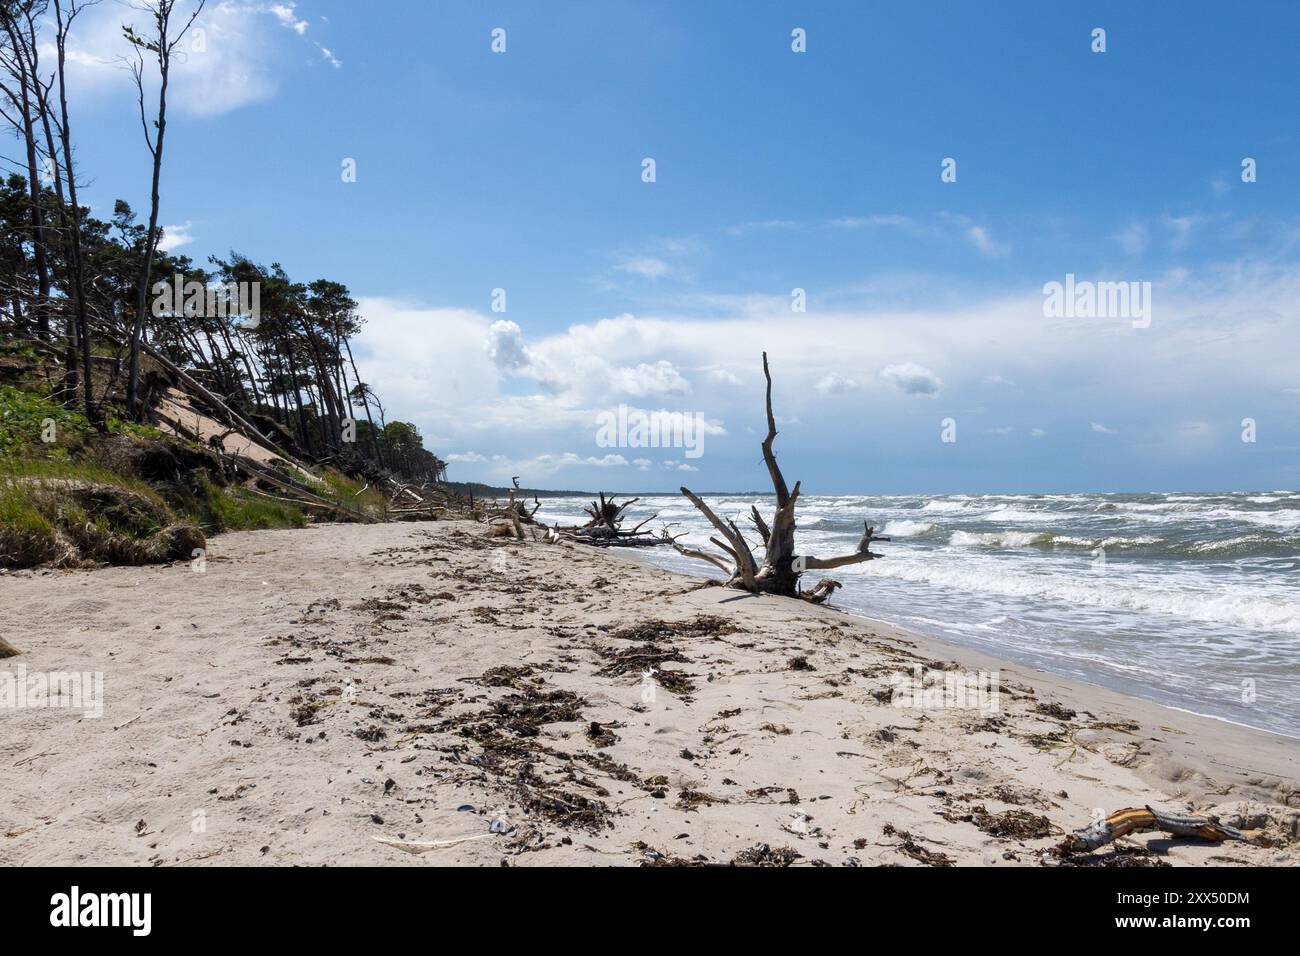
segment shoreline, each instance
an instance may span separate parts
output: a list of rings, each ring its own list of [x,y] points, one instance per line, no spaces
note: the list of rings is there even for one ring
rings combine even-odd
[[[1013,663],[838,609],[714,588],[636,557],[576,546],[487,539],[482,524],[438,522],[395,525],[317,525],[302,531],[233,532],[211,541],[204,574],[175,565],[0,575],[6,638],[22,652],[0,670],[103,672],[105,717],[96,720],[53,709],[0,710],[0,754],[13,798],[0,811],[0,852],[13,863],[236,864],[621,864],[712,862],[944,865],[1294,865],[1300,857],[1300,754],[1287,737],[1186,712]],[[1137,835],[1078,859],[1051,853],[1065,834],[1117,809],[1148,804],[1206,813],[1267,835],[1270,846]],[[894,708],[888,701],[889,678],[919,664],[931,675],[954,669],[999,672],[998,710]],[[648,696],[641,665],[653,657],[659,673]]]
[[[884,628],[949,649],[951,655],[959,655],[965,652],[981,657],[985,664],[1000,663],[1008,667],[1014,666],[1038,674],[1049,675],[1066,682],[1110,693],[1127,700],[1196,718],[1213,721],[1254,733],[1274,737],[1300,748],[1300,733],[1295,735],[1168,703],[1084,677],[1059,674],[1027,662],[999,656],[974,647],[969,647],[950,638],[913,629],[905,625],[874,617],[832,601],[823,607],[828,610],[876,626]],[[633,549],[608,549],[611,557],[627,560],[636,564],[693,579],[707,580],[710,576],[706,569],[698,574],[659,568],[648,555]]]

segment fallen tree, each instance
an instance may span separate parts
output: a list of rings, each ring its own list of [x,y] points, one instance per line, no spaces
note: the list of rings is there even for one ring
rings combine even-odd
[[[658,514],[648,517],[630,529],[622,529],[623,511],[640,499],[635,497],[619,504],[613,494],[607,498],[602,492],[598,492],[598,501],[593,501],[583,509],[589,516],[589,520],[582,526],[555,526],[552,530],[554,537],[600,547],[629,547],[671,545],[675,542],[665,529],[658,534],[644,529]]]
[[[853,553],[825,559],[797,554],[795,542],[795,508],[800,492],[800,482],[789,489],[772,449],[777,432],[772,405],[772,383],[766,352],[763,352],[763,369],[766,381],[766,411],[768,430],[761,446],[764,460],[775,491],[776,509],[770,525],[756,507],[752,505],[750,518],[761,541],[762,564],[757,560],[753,549],[733,520],[723,520],[698,496],[683,485],[681,492],[709,521],[722,537],[710,537],[711,542],[722,551],[721,555],[673,544],[683,555],[707,561],[728,574],[726,585],[754,593],[798,597],[817,603],[824,602],[841,584],[837,581],[824,577],[808,592],[801,591],[800,578],[805,571],[834,569],[871,560],[881,556],[870,551],[871,542],[890,540],[875,536],[873,528],[864,521],[864,532]]]

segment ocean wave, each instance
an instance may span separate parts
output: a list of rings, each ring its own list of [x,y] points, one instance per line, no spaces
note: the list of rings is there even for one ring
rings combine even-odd
[[[1248,534],[1220,540],[1201,540],[1187,543],[1180,548],[1193,555],[1233,555],[1241,557],[1255,557],[1300,556],[1300,535],[1284,536],[1266,532],[1261,534]]]
[[[1168,615],[1212,624],[1300,635],[1300,604],[1286,596],[1274,596],[1254,588],[1210,590],[1173,590],[1135,583],[1114,569],[1082,569],[1074,575],[1027,573],[990,566],[984,561],[977,566],[930,559],[922,561],[901,560],[872,562],[858,567],[857,573],[989,595],[1041,601],[1048,600],[1077,606]]]
[[[902,538],[920,536],[937,530],[937,524],[911,520],[892,520],[886,523],[881,533],[888,536]]]
[[[964,501],[930,500],[925,503],[921,508],[922,511],[945,513],[958,513],[968,509],[970,507],[968,503]]]
[[[980,547],[1018,548],[1050,545],[1054,537],[1051,533],[1037,533],[1017,531],[981,532],[954,531],[949,539],[949,545],[956,547]]]

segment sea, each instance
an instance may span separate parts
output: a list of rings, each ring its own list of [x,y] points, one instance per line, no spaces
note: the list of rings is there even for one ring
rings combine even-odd
[[[796,538],[799,553],[828,557],[853,551],[866,522],[893,540],[872,545],[883,558],[826,572],[844,585],[832,598],[832,606],[1013,661],[1211,717],[1300,738],[1300,491],[1217,493],[944,495],[938,496],[800,496]],[[657,514],[647,527],[685,535],[680,542],[713,551],[708,522],[680,495],[644,496],[625,512],[625,528]],[[752,504],[770,521],[773,497],[759,494],[704,496],[716,513],[747,529]],[[717,576],[717,568],[666,548],[645,548],[637,553],[656,565],[700,576]],[[543,498],[538,520],[561,524],[582,523],[587,497]],[[808,573],[805,588],[821,575]]]

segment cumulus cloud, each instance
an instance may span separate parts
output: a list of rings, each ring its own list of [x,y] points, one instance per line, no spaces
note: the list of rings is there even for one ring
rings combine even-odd
[[[531,361],[523,341],[522,328],[516,323],[509,320],[499,320],[492,323],[488,330],[486,346],[488,354],[494,365],[503,372],[510,372],[527,367]]]
[[[715,367],[707,370],[706,373],[708,380],[714,383],[736,386],[744,385],[743,379],[730,369],[726,368]]]
[[[668,360],[660,360],[653,363],[641,363],[634,367],[615,368],[611,374],[611,385],[615,391],[629,396],[640,397],[655,395],[680,395],[690,391],[689,383]]]
[[[162,237],[158,242],[157,246],[160,251],[169,253],[193,242],[194,238],[192,234],[192,222],[187,220],[183,225],[169,225],[161,227],[163,231]]]
[[[939,376],[929,369],[913,362],[905,362],[890,365],[881,370],[879,376],[882,380],[895,386],[906,394],[913,395],[936,396],[943,384]]]
[[[579,321],[545,333],[464,310],[426,309],[379,300],[363,301],[365,354],[357,354],[364,378],[378,389],[392,416],[413,420],[446,449],[477,449],[491,460],[459,463],[476,476],[526,474],[531,457],[571,448],[537,466],[564,470],[566,487],[595,487],[605,454],[595,440],[594,415],[643,392],[639,405],[661,407],[645,399],[660,388],[669,411],[700,411],[714,421],[740,422],[733,434],[709,443],[704,472],[742,487],[753,459],[751,426],[762,429],[762,380],[753,381],[764,348],[772,357],[775,405],[782,422],[816,422],[798,437],[809,456],[842,454],[842,436],[851,428],[908,449],[912,436],[932,431],[917,418],[917,398],[940,396],[954,402],[953,412],[988,405],[984,428],[1011,421],[1026,441],[1095,424],[1094,434],[1134,434],[1135,409],[1149,419],[1170,408],[1165,434],[1172,436],[1181,421],[1213,421],[1226,396],[1271,397],[1278,414],[1297,386],[1291,342],[1300,314],[1300,269],[1256,263],[1217,271],[1202,269],[1174,289],[1155,281],[1162,306],[1158,340],[1122,321],[1045,318],[1037,285],[1013,295],[931,307],[828,308],[817,315],[816,335],[790,333],[789,300],[782,296],[717,297],[674,297],[674,311]],[[869,403],[827,402],[843,384],[836,375],[871,393]],[[646,458],[627,465],[666,478],[672,467]],[[748,372],[749,385],[739,389],[722,370]],[[1040,428],[1013,417],[1030,402]],[[491,458],[504,450],[508,463]]]
[[[857,381],[832,371],[819,379],[814,386],[817,392],[824,395],[834,395],[857,389],[861,386]]]

